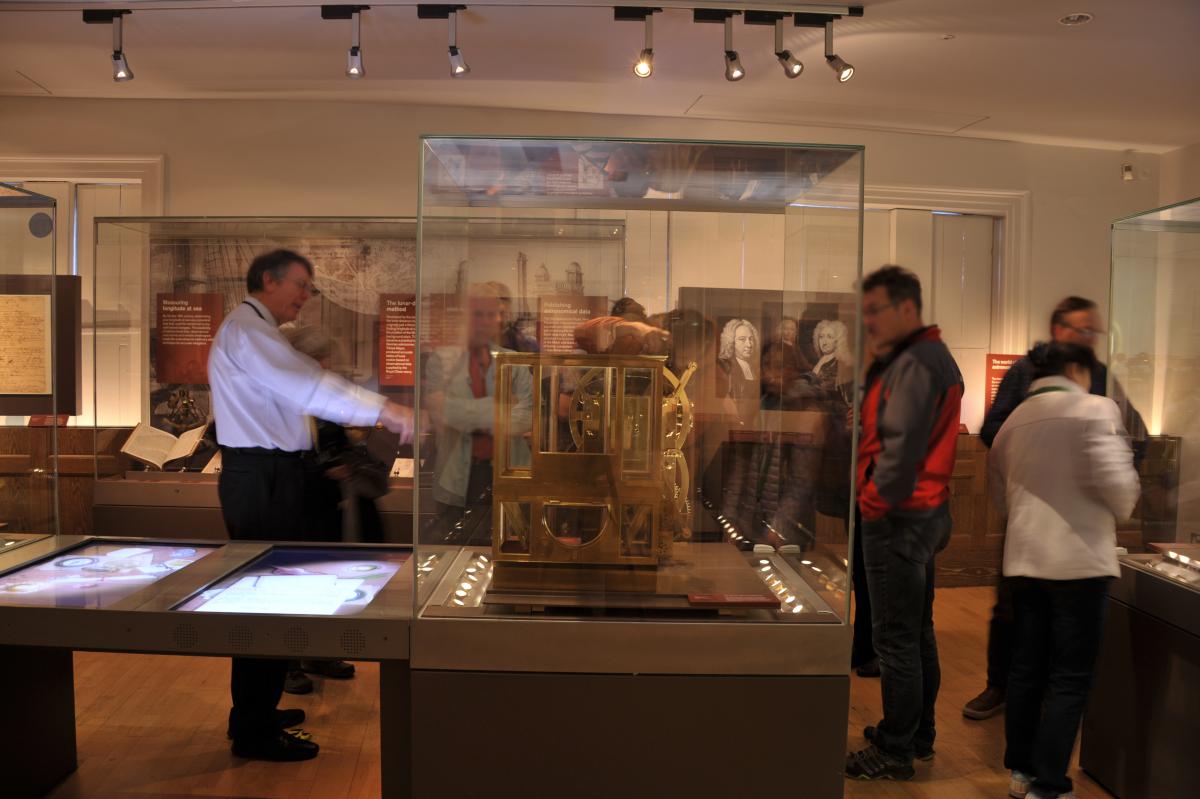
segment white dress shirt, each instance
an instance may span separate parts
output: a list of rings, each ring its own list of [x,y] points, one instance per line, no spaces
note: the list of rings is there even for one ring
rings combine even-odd
[[[226,317],[214,340],[207,363],[218,442],[223,446],[268,448],[286,451],[300,451],[314,448],[308,416],[344,424],[367,426],[375,424],[387,398],[365,389],[324,368],[309,357],[295,350],[278,328],[273,316],[260,301],[249,297]]]
[[[1066,580],[1119,575],[1115,536],[1116,522],[1130,517],[1141,490],[1118,406],[1109,398],[1091,395],[1066,377],[1047,377],[1032,382],[1031,393],[1010,415],[998,433],[989,454],[989,483],[995,503],[1008,516],[1002,574],[1052,580]]]

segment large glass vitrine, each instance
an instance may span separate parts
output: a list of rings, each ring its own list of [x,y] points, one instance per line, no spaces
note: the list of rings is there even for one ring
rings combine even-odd
[[[1200,409],[1197,389],[1200,385],[1200,322],[1193,303],[1200,286],[1200,198],[1191,201],[1133,216],[1114,223],[1112,230],[1112,261],[1110,354],[1110,394],[1123,404],[1132,404],[1144,419],[1150,435],[1141,471],[1143,492],[1134,518],[1140,522],[1142,545],[1160,542],[1200,542]]]
[[[316,291],[296,322],[282,328],[299,349],[351,380],[409,406],[413,401],[415,329],[416,221],[411,218],[120,218],[96,220],[95,279],[86,292],[92,315],[95,370],[90,420],[95,426],[95,531],[112,535],[162,535],[166,530],[183,537],[219,538],[225,536],[215,489],[220,461],[212,419],[206,365],[210,344],[225,315],[247,297],[246,272],[255,256],[283,247],[312,260]],[[412,451],[383,429],[351,432],[351,440],[390,470],[388,493],[377,501],[381,515],[358,519],[362,540],[409,541],[411,535]]]
[[[854,407],[860,361],[857,283],[861,268],[863,150],[851,147],[631,140],[456,138],[429,137],[422,144],[418,380],[420,512],[418,552],[443,560],[447,577],[421,585],[419,625],[438,643],[415,657],[437,667],[558,669],[645,670],[750,668],[752,672],[845,673],[848,657],[848,545],[851,528]],[[568,653],[554,640],[567,620],[585,622],[617,645]],[[496,229],[540,230],[540,250],[488,236]],[[664,626],[694,643],[675,651],[657,631]],[[523,642],[518,647],[488,643],[513,636]]]
[[[55,278],[55,200],[15,186],[0,183],[0,533],[57,533],[59,521],[57,488],[59,427],[76,411],[73,404],[78,388],[78,282],[70,276]],[[70,401],[59,401],[63,392]]]

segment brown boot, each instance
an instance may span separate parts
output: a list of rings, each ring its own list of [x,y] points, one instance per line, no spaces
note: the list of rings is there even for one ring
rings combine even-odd
[[[1005,694],[1002,690],[989,685],[985,690],[966,704],[963,709],[963,715],[969,719],[980,720],[989,718],[1003,711],[1005,706]]]

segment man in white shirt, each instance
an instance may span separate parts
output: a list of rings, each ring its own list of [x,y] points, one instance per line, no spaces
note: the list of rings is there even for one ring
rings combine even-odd
[[[1087,697],[1101,637],[1104,605],[1110,579],[1119,575],[1115,537],[1116,521],[1130,517],[1139,494],[1139,484],[1119,407],[1109,398],[1088,393],[1098,363],[1090,346],[1057,342],[1030,353],[1035,375],[1027,398],[1014,410],[997,433],[989,457],[989,481],[997,508],[1008,517],[1003,565],[1003,576],[1011,581],[1013,600],[1013,649],[1007,689],[1005,766],[1013,770],[1009,794],[1014,797],[1073,797],[1067,770]]]
[[[312,264],[303,256],[283,249],[258,255],[247,272],[248,298],[228,315],[213,341],[208,366],[217,436],[223,454],[219,493],[224,521],[231,539],[294,541],[302,537],[305,460],[313,451],[312,417],[345,424],[367,426],[381,423],[407,441],[412,439],[412,411],[321,368],[317,362],[296,351],[277,327],[295,320],[314,291]],[[303,710],[277,710],[288,664],[286,660],[236,658],[232,660],[230,734],[236,756],[289,762],[314,758],[320,749],[314,742],[283,732],[303,722]]]

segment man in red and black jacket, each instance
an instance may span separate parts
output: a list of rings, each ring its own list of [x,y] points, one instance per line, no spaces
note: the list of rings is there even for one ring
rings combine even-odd
[[[864,328],[871,351],[882,354],[868,371],[865,383],[857,478],[858,502],[862,517],[863,564],[870,592],[874,644],[880,660],[884,720],[863,732],[872,745],[847,757],[846,775],[861,779],[909,779],[914,775],[913,756],[926,760],[933,756],[934,708],[941,678],[932,618],[935,553],[945,547],[950,535],[948,487],[954,464],[963,385],[961,374],[936,326],[924,326],[919,278],[899,266],[886,266],[867,276],[862,283]]]

